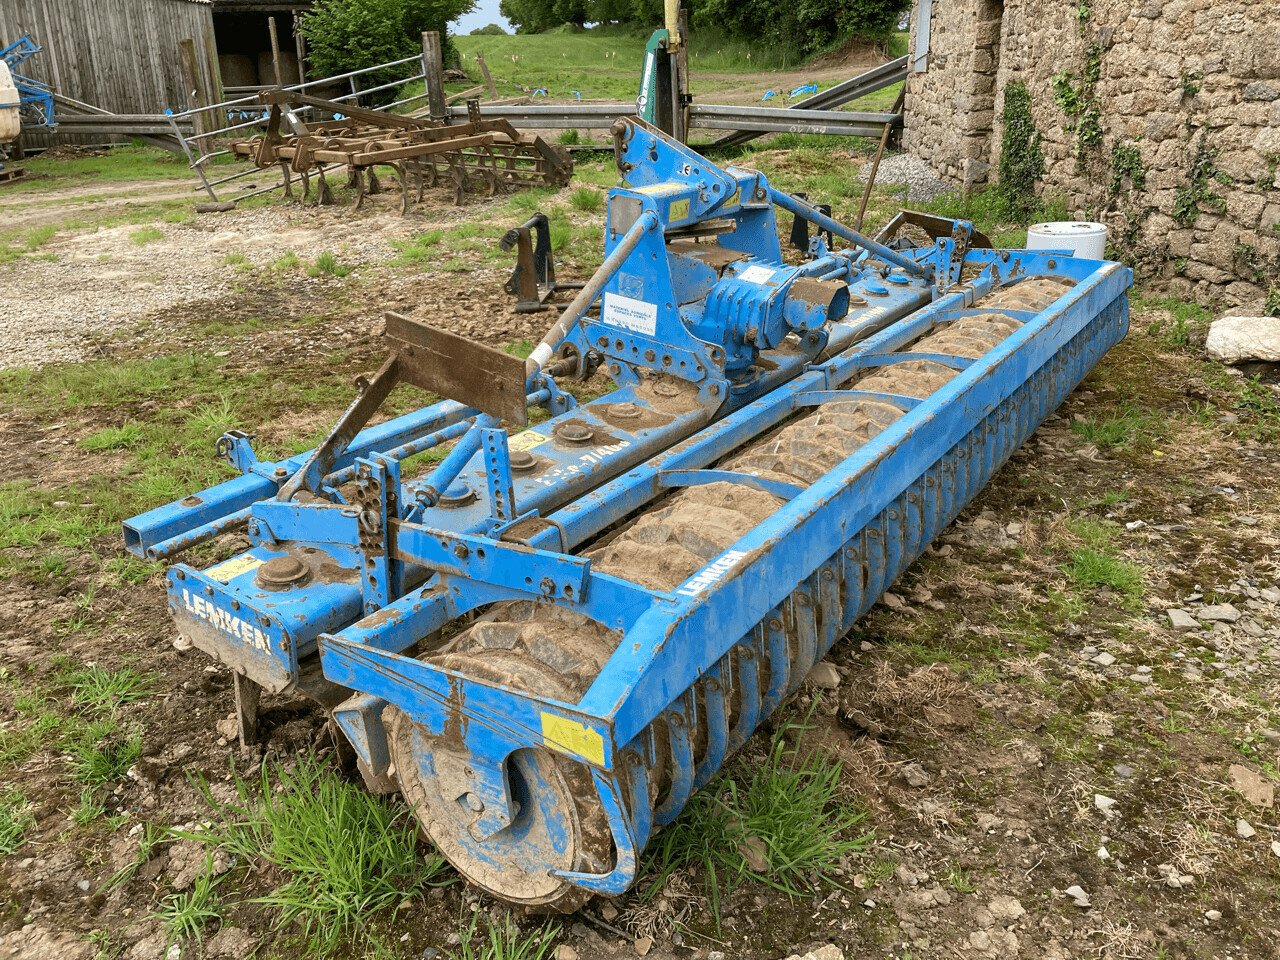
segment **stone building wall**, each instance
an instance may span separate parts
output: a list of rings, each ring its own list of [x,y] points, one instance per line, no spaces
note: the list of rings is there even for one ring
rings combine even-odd
[[[1270,0],[955,0],[934,0],[927,69],[908,77],[906,147],[967,191],[998,180],[1005,92],[1011,83],[1023,83],[1030,94],[1032,121],[1040,137],[1045,166],[1037,188],[1043,197],[1064,197],[1076,216],[1107,223],[1115,256],[1133,262],[1144,279],[1165,281],[1171,291],[1211,305],[1259,305],[1273,285],[1280,288],[1280,37],[1280,5]]]

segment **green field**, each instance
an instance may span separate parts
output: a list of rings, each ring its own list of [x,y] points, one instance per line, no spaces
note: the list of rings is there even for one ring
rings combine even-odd
[[[637,92],[647,34],[616,27],[601,27],[585,31],[556,31],[543,34],[464,36],[454,38],[467,74],[479,83],[480,73],[474,54],[482,53],[497,84],[499,97],[516,96],[544,88],[551,99],[572,99],[577,91],[583,99],[632,99]],[[692,93],[699,94],[758,86],[760,95],[771,87],[768,74],[781,71],[805,73],[805,62],[786,50],[762,49],[728,40],[714,32],[703,30],[691,32],[689,56]],[[897,56],[905,50],[905,35],[898,35],[890,42],[890,55]],[[815,78],[821,89],[833,85],[839,79]],[[890,104],[896,94],[896,86],[887,99]],[[875,99],[884,100],[884,90]]]

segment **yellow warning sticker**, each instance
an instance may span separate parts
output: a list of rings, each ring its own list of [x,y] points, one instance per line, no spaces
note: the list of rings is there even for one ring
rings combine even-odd
[[[548,441],[549,437],[532,430],[526,430],[508,438],[508,451],[527,451]]]
[[[682,189],[682,184],[675,182],[661,182],[656,184],[634,187],[627,187],[631,192],[649,195],[657,195],[675,192]]]
[[[256,569],[263,564],[263,560],[251,555],[246,554],[228,560],[205,571],[205,575],[220,582],[227,583],[232,579],[245,573]]]
[[[599,765],[604,764],[604,749],[603,738],[599,732],[578,721],[542,712],[541,717],[542,733],[545,745],[554,750]]]
[[[687,219],[689,215],[690,206],[690,202],[687,198],[672,202],[669,209],[669,219],[673,221]]]

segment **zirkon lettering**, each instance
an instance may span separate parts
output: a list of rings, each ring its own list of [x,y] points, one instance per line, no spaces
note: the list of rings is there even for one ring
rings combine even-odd
[[[270,643],[263,631],[246,620],[242,619],[198,596],[192,597],[186,588],[181,591],[185,610],[231,636],[263,652],[270,652]]]
[[[746,552],[730,550],[711,564],[704,568],[675,592],[680,595],[692,597],[697,595],[720,580],[741,560],[747,556]]]

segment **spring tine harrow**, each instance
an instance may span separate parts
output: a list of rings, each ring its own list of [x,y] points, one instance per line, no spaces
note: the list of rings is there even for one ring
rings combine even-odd
[[[228,149],[264,167],[279,162],[300,175],[340,163],[348,170],[348,185],[356,190],[355,209],[361,208],[367,195],[375,195],[382,189],[375,168],[385,165],[394,169],[400,182],[402,213],[407,213],[409,192],[406,164],[413,164],[418,175],[419,203],[425,187],[436,184],[438,163],[450,172],[455,203],[461,204],[468,189],[482,191],[488,196],[521,187],[565,185],[572,175],[572,163],[567,154],[538,137],[519,132],[505,120],[482,120],[476,110],[468,123],[442,127],[431,121],[360,108],[295,92],[268,89],[259,96],[270,109],[266,133],[260,136],[233,141]],[[345,119],[307,124],[297,119],[295,111],[305,106]],[[281,116],[291,115],[291,135],[282,134]],[[423,171],[430,170],[424,184]]]

